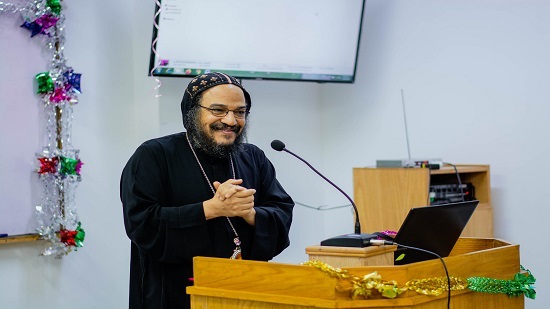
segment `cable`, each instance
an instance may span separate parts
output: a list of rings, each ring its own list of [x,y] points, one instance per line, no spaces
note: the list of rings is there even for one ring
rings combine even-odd
[[[430,171],[428,177],[428,193],[426,205],[429,206],[431,205],[430,193],[431,193],[430,187],[431,185],[431,168],[429,168]],[[435,192],[434,193],[435,195]]]
[[[444,268],[447,280],[448,287],[447,290],[448,291],[447,298],[447,308],[450,309],[451,293],[451,285],[450,278],[447,267],[442,257],[434,252],[427,250],[419,248],[402,245],[402,244],[395,243],[393,244],[399,247],[407,248],[413,250],[421,251],[436,256],[441,262]]]
[[[403,112],[404,122],[406,138],[408,155],[408,159],[411,160],[411,156],[409,139],[407,122],[405,106],[404,92],[402,88],[401,90],[402,108]]]
[[[312,206],[295,201],[294,200],[295,204],[308,208],[318,210],[330,210],[340,208],[349,207],[353,206],[350,204],[342,205],[338,206],[328,207],[324,205],[315,207],[316,206]]]
[[[420,251],[436,256],[441,262],[444,268],[447,280],[448,287],[447,288],[448,293],[447,296],[447,308],[450,309],[451,295],[451,283],[450,278],[446,264],[442,257],[436,253],[431,251],[420,248],[403,245],[392,241],[376,239],[371,239],[370,242],[373,245],[379,246],[380,245],[395,245],[399,247]]]
[[[465,200],[465,198],[462,185],[461,179],[457,168],[455,164],[443,162],[443,164],[450,165],[454,168],[455,173],[457,177],[460,193],[461,193],[462,201],[463,203]]]

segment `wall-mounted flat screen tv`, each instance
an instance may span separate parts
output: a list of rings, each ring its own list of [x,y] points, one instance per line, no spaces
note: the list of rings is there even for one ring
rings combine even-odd
[[[155,19],[149,69],[149,75],[158,76],[189,77],[211,71],[220,71],[242,79],[288,80],[345,83],[352,83],[355,79],[362,20],[366,0],[167,0],[163,0],[155,5]]]

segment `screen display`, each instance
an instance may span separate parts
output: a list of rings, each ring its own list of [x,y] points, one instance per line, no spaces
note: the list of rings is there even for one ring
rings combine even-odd
[[[163,0],[156,7],[149,71],[149,75],[160,76],[195,76],[201,73],[219,71],[244,79],[267,79],[349,83],[354,82],[364,4],[363,0],[193,0]]]

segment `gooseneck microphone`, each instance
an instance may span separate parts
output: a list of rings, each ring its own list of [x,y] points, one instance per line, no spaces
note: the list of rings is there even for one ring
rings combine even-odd
[[[330,180],[318,171],[310,164],[305,160],[294,153],[285,148],[285,144],[279,140],[272,140],[271,146],[274,150],[279,151],[284,151],[292,155],[297,158],[303,162],[321,177],[329,183],[344,195],[349,201],[353,207],[355,212],[355,234],[361,234],[361,228],[360,224],[358,211],[356,206],[352,199],[340,188]]]
[[[372,234],[361,234],[361,228],[358,211],[357,207],[351,198],[340,188],[330,180],[318,171],[304,159],[287,149],[282,141],[278,140],[274,140],[270,143],[272,148],[277,151],[284,151],[292,155],[303,162],[316,173],[340,192],[350,201],[355,213],[355,229],[354,234],[348,234],[330,238],[321,242],[321,245],[328,246],[357,247],[365,247],[371,245],[370,240],[378,237]]]

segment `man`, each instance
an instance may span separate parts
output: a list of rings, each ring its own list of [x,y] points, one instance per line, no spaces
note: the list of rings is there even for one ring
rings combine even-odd
[[[246,122],[251,106],[250,95],[235,78],[222,73],[208,73],[196,77],[189,84],[184,94],[181,107],[186,133],[179,133],[147,141],[140,146],[129,160],[122,173],[120,188],[126,232],[131,241],[130,308],[160,309],[165,308],[189,308],[189,299],[184,289],[192,283],[192,257],[200,256],[268,261],[281,252],[289,245],[288,235],[291,223],[294,203],[276,179],[275,169],[262,151],[254,145],[243,143],[246,130]]]

